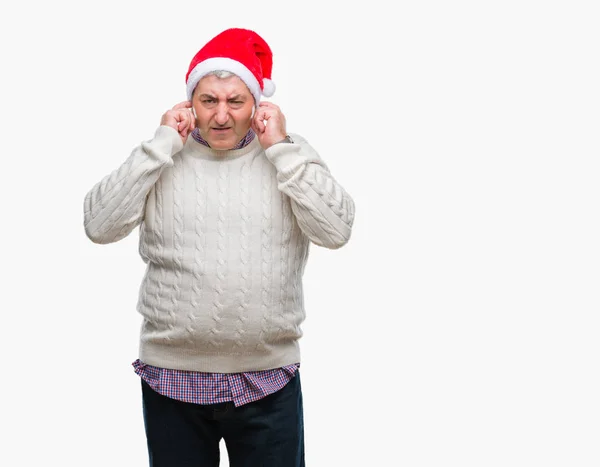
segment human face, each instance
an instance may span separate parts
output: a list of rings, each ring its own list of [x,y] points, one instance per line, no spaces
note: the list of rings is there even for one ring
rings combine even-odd
[[[207,75],[200,80],[192,96],[192,105],[196,115],[196,125],[202,137],[207,141],[211,148],[219,150],[227,150],[233,148],[246,135],[250,128],[254,103],[253,97],[246,85],[238,76],[232,76],[225,78],[219,78],[214,75]]]

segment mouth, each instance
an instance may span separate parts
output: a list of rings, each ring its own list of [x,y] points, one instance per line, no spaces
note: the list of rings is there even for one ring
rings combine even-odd
[[[224,133],[232,129],[230,128],[232,127],[215,127],[211,128],[212,131],[218,133]]]

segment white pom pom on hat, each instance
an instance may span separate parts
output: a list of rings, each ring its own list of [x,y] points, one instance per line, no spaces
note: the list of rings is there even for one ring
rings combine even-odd
[[[263,95],[266,97],[271,97],[274,93],[276,89],[275,85],[273,81],[269,79],[263,79]]]
[[[260,102],[261,96],[270,97],[275,93],[275,85],[271,79],[272,65],[272,52],[266,41],[255,32],[247,29],[231,28],[220,33],[203,46],[192,59],[186,77],[186,84],[187,98],[191,100],[193,92],[201,78],[212,71],[223,70],[232,72],[242,79],[253,95],[256,103]]]

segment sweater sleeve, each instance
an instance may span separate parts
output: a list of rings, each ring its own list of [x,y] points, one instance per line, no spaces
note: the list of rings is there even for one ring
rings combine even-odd
[[[317,153],[304,139],[297,135],[292,135],[294,143],[287,143],[275,144],[266,150],[266,156],[276,168],[277,172],[278,188],[291,199],[292,210],[301,229],[313,243],[331,249],[339,248],[347,243],[351,235],[355,209],[353,200],[331,174],[327,166]]]
[[[86,235],[95,243],[104,244],[116,242],[124,238],[138,225],[142,222],[144,216],[146,197],[158,179],[163,169],[173,165],[172,156],[183,148],[183,144],[177,130],[167,126],[160,126],[156,131],[153,139],[144,142],[133,150],[131,154],[121,166],[106,176],[86,194],[84,202],[84,224]]]

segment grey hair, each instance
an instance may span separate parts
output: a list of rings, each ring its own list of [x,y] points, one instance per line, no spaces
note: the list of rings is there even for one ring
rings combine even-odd
[[[209,72],[202,77],[213,75],[220,79],[225,79],[230,77],[235,76],[241,79],[238,75],[232,72],[225,70],[215,70]],[[254,96],[254,95],[247,85],[246,86],[256,103]],[[197,86],[196,84],[196,87],[192,93],[192,95],[196,92]]]
[[[216,70],[208,73],[204,76],[214,75],[218,78],[223,79],[228,78],[232,76],[238,76],[233,73],[229,71],[223,70]]]
[[[213,75],[220,79],[223,79],[228,78],[232,76],[237,76],[237,75],[229,71],[223,70],[215,70],[207,73],[202,77]],[[196,86],[193,91],[191,95],[195,94],[197,87],[197,83]]]

